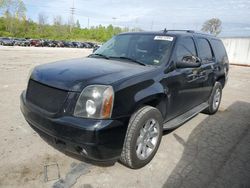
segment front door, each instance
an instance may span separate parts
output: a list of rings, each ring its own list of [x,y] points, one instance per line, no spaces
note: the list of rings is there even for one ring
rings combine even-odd
[[[167,121],[177,116],[182,114],[196,106],[202,103],[202,97],[201,95],[204,88],[203,79],[200,77],[202,73],[202,66],[197,68],[176,68],[171,72],[167,73],[166,78],[166,85],[169,89],[169,103],[167,109]],[[194,41],[192,37],[184,37],[179,39],[175,47],[174,53],[174,57],[173,61],[175,62],[182,61],[183,57],[188,56],[197,56],[197,52]]]

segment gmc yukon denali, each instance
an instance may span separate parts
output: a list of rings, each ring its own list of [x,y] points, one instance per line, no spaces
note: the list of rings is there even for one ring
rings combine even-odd
[[[97,161],[114,161],[119,160],[125,165],[134,169],[141,168],[152,160],[160,144],[163,130],[167,130],[176,128],[199,113],[213,114],[217,112],[220,104],[223,88],[228,78],[229,64],[227,55],[221,40],[213,36],[188,30],[166,30],[157,32],[143,32],[123,33],[113,37],[90,55],[85,58],[68,60],[40,65],[34,68],[30,74],[27,88],[21,95],[21,110],[26,120],[39,135],[56,148],[60,147],[60,150],[77,154],[85,158]]]

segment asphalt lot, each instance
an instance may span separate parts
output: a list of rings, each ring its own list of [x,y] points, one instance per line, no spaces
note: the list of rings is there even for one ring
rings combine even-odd
[[[0,161],[0,186],[5,188],[12,187],[73,187],[77,188],[118,187],[165,187],[169,188],[176,187],[196,188],[201,187],[226,187],[245,188],[250,187],[250,67],[230,66],[230,77],[227,85],[223,92],[222,103],[218,113],[212,116],[200,114],[177,129],[171,132],[165,132],[160,147],[155,157],[150,164],[140,170],[132,170],[125,167],[118,162],[111,166],[96,164],[89,164],[61,153],[50,146],[39,137],[29,126],[25,121],[19,109],[19,95],[26,86],[28,72],[33,66],[44,63],[65,59],[83,57],[90,53],[90,50],[82,49],[6,47],[0,46]]]

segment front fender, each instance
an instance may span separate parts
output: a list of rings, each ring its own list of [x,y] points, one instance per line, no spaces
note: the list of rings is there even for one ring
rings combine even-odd
[[[115,93],[115,99],[113,111],[112,118],[117,118],[123,116],[129,117],[139,108],[145,105],[151,105],[158,108],[161,112],[164,118],[166,114],[167,98],[166,92],[167,94],[167,89],[163,87],[163,85],[156,81],[151,79],[151,80],[142,81],[124,88]]]

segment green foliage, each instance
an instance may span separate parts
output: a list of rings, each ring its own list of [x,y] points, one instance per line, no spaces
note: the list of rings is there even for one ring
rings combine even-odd
[[[9,15],[4,17],[0,17],[0,36],[7,36],[24,38],[45,38],[55,40],[69,40],[90,41],[94,41],[103,42],[115,35],[122,32],[127,31],[127,29],[122,29],[118,27],[114,27],[110,25],[106,27],[101,25],[87,29],[88,28],[80,28],[78,24],[70,31],[70,26],[65,24],[59,23],[61,21],[56,21],[53,25],[45,24],[40,24],[36,23],[31,20],[20,19]]]
[[[122,29],[118,27],[114,27],[110,25],[106,27],[101,25],[87,29],[88,28],[81,28],[80,24],[78,20],[75,24],[63,24],[62,16],[56,16],[53,21],[53,25],[46,24],[48,17],[41,12],[38,16],[38,23],[36,23],[31,20],[26,20],[26,16],[25,14],[27,10],[22,0],[0,0],[0,11],[3,13],[2,18],[0,14],[0,37],[3,36],[26,38],[45,38],[55,40],[64,40],[93,41],[97,41],[102,42],[107,40],[112,37],[112,36],[122,32],[128,31],[128,28]]]

